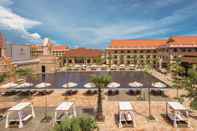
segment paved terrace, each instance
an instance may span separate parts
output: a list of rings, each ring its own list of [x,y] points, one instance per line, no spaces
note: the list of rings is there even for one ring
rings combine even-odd
[[[135,129],[131,128],[118,128],[117,121],[118,105],[118,101],[114,100],[111,98],[107,96],[105,96],[105,98],[103,102],[104,113],[106,117],[105,122],[103,123],[98,123],[100,131],[175,131],[177,130],[171,126],[173,125],[169,123],[162,115],[165,111],[165,101],[156,101],[152,102],[151,106],[152,108],[152,114],[156,117],[156,121],[152,122],[148,121],[146,117],[147,117],[148,113],[148,102],[146,101],[130,101],[133,106],[135,110],[136,119],[136,123],[137,127]],[[44,112],[44,97],[46,96],[36,96],[31,99],[23,98],[19,99],[13,98],[4,98],[0,97],[1,102],[0,104],[0,108],[10,107],[14,105],[19,102],[25,101],[29,101],[33,102],[33,103],[36,108],[36,119],[32,119],[26,124],[24,128],[20,129],[14,128],[5,129],[4,127],[5,125],[4,121],[0,121],[0,131],[50,131],[52,128],[52,121],[49,123],[42,123],[41,120],[43,118]],[[89,110],[88,114],[94,115],[93,114],[92,110],[96,107],[96,96],[87,96],[80,92],[76,95],[70,96],[66,96],[66,97],[61,95],[62,91],[57,91],[47,97],[48,99],[49,113],[52,117],[54,113],[54,108],[60,103],[63,101],[73,101],[76,105],[78,109],[78,113],[84,113],[85,110]],[[196,131],[193,129],[197,129],[197,120],[191,118],[191,124],[193,128],[179,128],[179,131]],[[172,98],[176,96],[175,90],[171,90],[166,94],[171,98]],[[121,98],[121,96],[117,97]]]

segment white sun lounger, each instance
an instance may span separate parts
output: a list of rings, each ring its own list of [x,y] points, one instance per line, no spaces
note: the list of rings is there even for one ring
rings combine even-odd
[[[119,102],[119,128],[123,127],[123,123],[126,122],[127,124],[132,123],[134,128],[135,126],[135,119],[133,111],[133,108],[131,104],[129,103],[131,102],[124,101],[123,102]]]

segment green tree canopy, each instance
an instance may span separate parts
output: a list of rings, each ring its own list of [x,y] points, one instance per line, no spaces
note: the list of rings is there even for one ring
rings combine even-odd
[[[97,128],[96,122],[94,118],[90,116],[84,115],[82,116],[81,116],[74,118],[70,118],[66,117],[64,121],[59,124],[56,124],[54,128],[53,127],[53,131],[92,131],[96,128]]]

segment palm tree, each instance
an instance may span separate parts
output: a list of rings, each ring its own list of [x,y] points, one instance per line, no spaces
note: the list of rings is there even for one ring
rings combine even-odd
[[[193,102],[193,100],[197,100],[197,72],[195,67],[192,68],[188,70],[188,75],[186,79],[185,80],[185,86],[184,86],[187,91],[188,91],[188,95],[187,95]]]
[[[148,99],[149,113],[149,119],[154,119],[153,115],[152,117],[151,108],[151,100],[150,91],[150,87],[148,85]],[[146,65],[144,71],[149,74],[151,69],[149,65]]]
[[[178,58],[175,62],[170,65],[170,69],[173,76],[173,87],[177,89],[177,97],[179,100],[179,89],[183,88],[182,85],[183,85],[183,81],[184,81],[183,77],[182,77],[185,72],[185,69],[182,65],[181,67],[181,62]]]
[[[91,82],[95,83],[96,86],[98,90],[97,106],[96,119],[99,121],[104,121],[105,118],[103,114],[102,101],[102,88],[106,87],[111,81],[112,80],[111,76],[107,75],[102,75],[98,76],[92,76],[91,81]]]
[[[111,68],[112,61],[111,63],[112,60],[112,57],[110,53],[107,59],[109,60],[109,68]]]

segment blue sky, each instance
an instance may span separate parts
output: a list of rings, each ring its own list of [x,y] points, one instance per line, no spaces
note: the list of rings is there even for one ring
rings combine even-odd
[[[72,47],[104,48],[108,46],[112,39],[149,39],[153,38],[160,39],[175,35],[197,35],[197,0],[0,0],[0,32],[4,33],[9,42],[20,44],[27,43],[40,43],[45,37],[49,37],[53,41],[59,44],[66,44]]]

